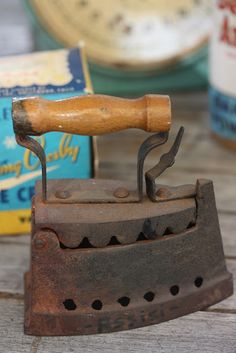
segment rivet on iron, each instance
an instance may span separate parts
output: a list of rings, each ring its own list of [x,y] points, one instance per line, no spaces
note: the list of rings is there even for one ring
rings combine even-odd
[[[66,199],[70,197],[71,195],[69,191],[63,190],[65,191],[61,190],[63,191],[56,191],[55,194],[56,198],[62,199]]]
[[[116,198],[125,198],[129,196],[129,192],[126,188],[122,187],[120,187],[116,189],[113,194]]]
[[[171,193],[170,190],[169,190],[166,188],[162,187],[158,189],[156,193],[156,197],[157,196],[160,198],[166,198],[170,197]]]
[[[42,239],[36,239],[34,243],[36,248],[39,249],[43,249],[46,245],[47,244],[46,240]]]

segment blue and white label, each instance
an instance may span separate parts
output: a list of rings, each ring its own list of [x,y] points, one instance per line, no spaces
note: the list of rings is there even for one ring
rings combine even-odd
[[[212,36],[210,46],[210,84],[211,82],[210,97],[211,123],[212,130],[222,138],[236,141],[236,5],[235,0],[216,0],[213,13],[214,17],[214,29],[212,32]]]
[[[219,91],[213,88],[211,88],[209,92],[210,98],[211,126],[212,130],[217,134],[226,139],[232,140],[236,140],[236,98],[228,95],[226,95]]]
[[[87,94],[90,90],[90,83],[82,49],[74,48],[34,53],[0,58],[0,122],[1,126],[0,135],[0,234],[26,233],[30,231],[31,208],[31,199],[34,193],[35,180],[41,179],[41,167],[38,158],[29,150],[17,145],[12,125],[12,97],[40,96],[51,100],[55,100]],[[67,178],[88,178],[92,176],[93,167],[92,154],[92,137],[73,135],[57,132],[53,132],[37,138],[45,150],[47,165],[47,177],[52,179]]]

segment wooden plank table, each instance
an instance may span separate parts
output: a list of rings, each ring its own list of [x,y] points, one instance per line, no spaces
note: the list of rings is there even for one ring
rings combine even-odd
[[[161,352],[189,352],[236,353],[236,295],[204,311],[195,313],[163,324],[137,329],[130,331],[99,335],[55,338],[24,336],[23,331],[23,273],[28,269],[29,253],[29,235],[15,237],[0,237],[0,353],[15,353],[32,352],[36,353],[109,352],[119,353],[130,352],[142,353]],[[185,126],[185,134],[182,145],[174,166],[162,177],[162,181],[174,184],[186,182],[193,182],[197,177],[210,178],[214,180],[218,208],[228,268],[233,274],[236,281],[236,191],[235,187],[236,171],[235,159],[236,153],[222,148],[211,139],[209,130],[207,126],[208,121],[207,96],[205,92],[173,96],[173,129],[170,135],[172,141],[179,126]],[[105,136],[98,139],[98,144],[100,155],[100,164],[99,177],[122,178],[135,181],[136,175],[136,155],[138,147],[145,137],[145,133],[138,131],[128,131]],[[147,161],[147,167],[152,166],[160,155],[160,151],[156,150]]]
[[[64,337],[56,338],[24,336],[23,331],[23,273],[27,270],[29,261],[29,235],[22,236],[0,237],[0,353],[93,353],[97,352],[130,353],[189,353],[193,352],[206,353],[236,353],[236,294],[220,303],[204,311],[195,313],[172,321],[144,328],[110,334],[74,337]],[[214,183],[225,252],[228,268],[233,274],[236,282],[236,190],[235,186],[236,174],[235,152],[225,150],[214,142],[210,137],[208,122],[207,93],[196,93],[176,95],[172,96],[174,125],[170,137],[172,141],[179,126],[183,125],[187,129],[175,165],[162,176],[162,181],[173,184],[194,182],[199,177],[214,179]],[[145,137],[145,133],[137,131],[129,131],[103,137],[98,140],[100,156],[100,164],[99,177],[129,179],[135,182],[136,172],[136,156],[138,147]],[[0,55],[12,53],[19,53],[30,49],[32,45],[30,32],[22,8],[22,0],[1,0],[0,5]],[[153,165],[159,156],[167,147],[154,151],[147,162],[147,167]]]

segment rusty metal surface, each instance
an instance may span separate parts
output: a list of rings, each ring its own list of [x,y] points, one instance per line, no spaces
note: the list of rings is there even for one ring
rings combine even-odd
[[[175,140],[171,148],[168,152],[163,154],[160,158],[159,162],[151,169],[145,173],[146,187],[146,191],[149,198],[153,201],[160,201],[160,188],[156,184],[156,180],[165,170],[173,165],[184,133],[184,129],[182,126],[179,130]],[[162,191],[161,196],[165,196],[169,195],[170,199],[182,197],[187,197],[183,195],[183,190],[182,185],[181,187],[173,189],[164,195]],[[186,192],[186,187],[185,190]]]
[[[157,165],[145,173],[146,187],[146,196],[143,192],[144,163],[149,152],[167,141],[169,133],[158,133],[146,139],[139,149],[137,164],[137,186],[122,181],[100,180],[50,180],[47,185],[45,152],[37,141],[27,136],[16,136],[18,143],[31,150],[39,157],[42,167],[42,182],[36,184],[36,193],[32,205],[32,223],[31,260],[29,272],[25,276],[25,333],[35,335],[68,335],[101,333],[129,329],[162,322],[205,308],[223,299],[232,294],[232,276],[226,269],[214,195],[212,182],[205,180],[198,180],[196,185],[185,185],[173,187],[157,184],[156,180],[165,170],[173,165],[184,131],[181,127],[170,150],[161,156]]]
[[[142,200],[143,194],[143,175],[144,163],[147,156],[153,149],[162,145],[166,143],[169,135],[168,132],[162,132],[164,133],[159,133],[151,136],[146,139],[141,145],[138,152],[137,161],[137,181],[138,195],[140,200]]]
[[[56,179],[50,180],[47,181],[47,199],[45,203],[41,191],[42,189],[41,180],[36,183],[37,196],[39,194],[45,206],[52,203],[58,204],[88,204],[95,203],[93,204],[119,203],[130,203],[139,202],[136,186],[132,183],[128,183],[124,181],[95,179]],[[123,197],[119,197],[119,190]],[[123,193],[127,190],[126,194]]]
[[[37,193],[45,206],[53,203],[58,205],[61,204],[95,204],[94,207],[98,204],[115,203],[128,204],[133,203],[137,203],[141,201],[137,193],[136,187],[130,182],[115,180],[91,179],[56,179],[50,180],[47,181],[47,198],[46,202],[41,192],[42,188],[41,180],[36,182],[36,187]],[[155,201],[161,202],[194,197],[196,193],[196,186],[191,184],[172,187],[165,185],[154,183],[154,192],[152,198],[153,200],[155,194]],[[142,201],[146,199],[146,196],[142,196]],[[112,208],[112,205],[107,206]],[[99,207],[104,207],[100,205]]]
[[[100,204],[96,210],[95,204],[87,205],[75,205],[72,213],[72,204],[43,204],[41,195],[36,195],[33,207],[33,224],[31,253],[32,258],[30,270],[26,276],[25,333],[37,335],[70,335],[108,332],[133,328],[161,322],[202,309],[219,301],[232,294],[232,278],[226,269],[214,197],[213,187],[210,181],[199,180],[195,187],[196,195],[190,198],[159,203],[152,202],[147,198],[141,203],[129,204]],[[112,206],[111,213],[98,215],[101,206],[108,210]],[[130,228],[130,244],[126,244],[125,235]],[[49,212],[50,207],[58,208],[56,213]],[[164,233],[157,231],[161,224],[165,229]],[[119,215],[123,213],[122,221],[119,223]],[[119,240],[119,231],[124,232]],[[62,220],[57,228],[58,219]],[[101,232],[96,232],[101,225]],[[104,241],[103,233],[107,235]],[[82,239],[81,234],[87,235]],[[130,213],[126,212],[130,206]],[[46,218],[49,222],[43,223]],[[132,214],[133,221],[129,218]]]
[[[161,237],[166,232],[176,234],[185,230],[189,227],[195,224],[196,218],[195,199],[178,200],[169,202],[169,207],[164,203],[159,204],[150,202],[147,198],[141,203],[131,204],[80,204],[64,205],[44,203],[40,202],[36,196],[35,202],[34,221],[35,222],[34,231],[47,228],[53,229],[56,233],[60,242],[65,246],[69,248],[79,247],[86,239],[92,246],[101,247],[108,245],[114,237],[119,244],[129,244],[135,242],[141,233],[148,239],[151,233],[153,238]],[[155,230],[155,236],[152,234]]]
[[[44,150],[41,145],[37,141],[32,138],[28,136],[16,134],[15,136],[16,140],[19,145],[28,149],[35,153],[36,155],[39,159],[41,164],[42,174],[42,197],[44,201],[46,200],[47,196],[47,184],[46,165],[46,156]]]

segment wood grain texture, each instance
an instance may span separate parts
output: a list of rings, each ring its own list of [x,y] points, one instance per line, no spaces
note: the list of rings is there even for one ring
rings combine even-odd
[[[12,1],[5,0],[1,0],[0,5],[0,55],[10,55],[24,53],[32,51],[33,45],[33,38],[32,33],[30,29],[30,24],[28,23],[26,14],[24,10],[22,0],[10,0]]]
[[[234,260],[227,260],[226,263],[227,267],[229,272],[231,272],[233,276],[234,286],[234,294],[230,297],[226,299],[219,303],[212,306],[207,309],[209,311],[216,311],[214,310],[225,312],[230,312],[236,314],[236,259],[232,259]]]
[[[135,99],[129,99],[100,95],[87,95],[60,100],[56,101],[52,101],[36,97],[14,100],[12,108],[13,114],[13,124],[15,133],[30,135],[40,135],[47,132],[53,131],[57,131],[83,135],[99,135],[132,128],[138,128],[149,132],[168,131],[171,125],[171,110],[169,96],[150,95],[146,95],[141,98]]]
[[[126,352],[139,353],[188,353],[192,352],[197,353],[236,353],[236,337],[235,333],[236,325],[236,315],[230,314],[220,313],[200,312],[168,322],[158,325],[127,331],[108,334],[86,336],[70,337],[59,337],[49,338],[47,337],[37,338],[30,336],[24,336],[22,331],[23,325],[23,301],[10,300],[0,300],[0,330],[1,334],[0,343],[0,353],[76,353],[85,353],[105,352],[122,353]]]
[[[236,353],[236,339],[235,335],[236,323],[235,315],[230,315],[206,313],[197,313],[191,315],[158,325],[135,330],[99,336],[88,336],[78,337],[74,339],[69,338],[56,340],[57,339],[50,340],[47,338],[43,338],[37,353],[84,352],[93,353],[97,351],[119,353],[129,352],[142,353],[152,353],[156,352],[161,353],[167,352],[176,353],[192,352],[225,353]]]
[[[219,215],[219,219],[221,230],[223,240],[224,250],[225,256],[229,258],[235,258],[236,260],[236,234],[235,230],[236,222],[236,215],[235,215],[231,213],[221,213],[220,211]]]
[[[29,264],[30,240],[30,236],[18,237],[6,237],[0,238],[0,297],[23,297],[23,278],[24,272],[28,270]],[[8,239],[12,239],[9,242]]]

